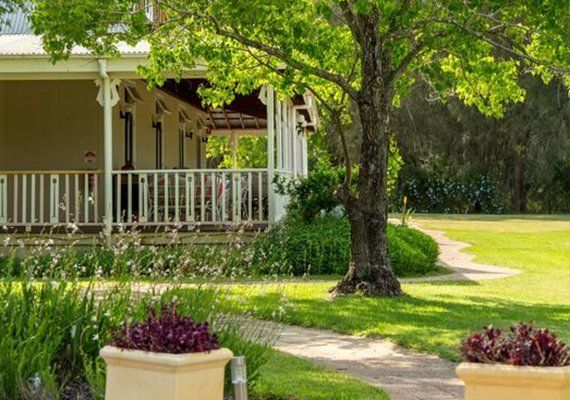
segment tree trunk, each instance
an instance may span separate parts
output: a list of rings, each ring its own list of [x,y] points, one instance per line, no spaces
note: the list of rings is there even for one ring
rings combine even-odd
[[[385,51],[382,41],[378,33],[377,22],[380,16],[373,14],[359,14],[355,16],[352,28],[361,47],[361,62],[362,82],[360,91],[354,100],[357,106],[360,121],[362,138],[360,152],[360,168],[356,182],[356,191],[351,188],[343,193],[343,200],[351,226],[351,262],[347,273],[331,291],[333,295],[352,293],[357,291],[367,296],[403,296],[401,287],[393,272],[388,258],[387,245],[387,162],[389,146],[388,131],[389,116],[393,95],[393,76],[390,53]]]
[[[348,272],[331,292],[335,295],[359,292],[367,296],[403,296],[401,287],[393,272],[389,261],[387,249],[387,161],[389,144],[388,135],[388,118],[389,108],[388,99],[379,91],[372,90],[373,93],[364,94],[358,104],[360,121],[362,126],[361,165],[356,184],[356,194],[349,196],[343,200],[351,226],[351,261]]]

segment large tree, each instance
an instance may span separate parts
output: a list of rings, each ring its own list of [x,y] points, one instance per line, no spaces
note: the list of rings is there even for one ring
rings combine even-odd
[[[336,159],[346,167],[345,180],[338,194],[346,209],[351,226],[352,260],[348,273],[333,290],[336,294],[360,291],[366,295],[401,296],[402,290],[390,267],[386,245],[387,206],[386,177],[390,116],[415,80],[424,80],[442,99],[454,95],[488,115],[501,116],[506,102],[522,102],[525,93],[517,84],[517,72],[522,69],[542,76],[545,80],[567,72],[569,50],[564,41],[568,26],[567,1],[503,0],[154,0],[33,0],[33,19],[36,32],[44,35],[44,43],[55,59],[65,56],[74,44],[83,45],[101,54],[110,54],[119,39],[132,43],[145,39],[152,45],[150,63],[142,72],[151,84],[162,82],[163,71],[180,72],[201,62],[207,64],[211,87],[201,90],[205,101],[218,104],[230,101],[234,93],[245,93],[264,84],[274,85],[281,96],[310,89],[318,100],[325,125],[338,152]],[[356,159],[349,150],[348,137],[357,130],[359,149]],[[152,5],[156,19],[149,23],[140,4]]]

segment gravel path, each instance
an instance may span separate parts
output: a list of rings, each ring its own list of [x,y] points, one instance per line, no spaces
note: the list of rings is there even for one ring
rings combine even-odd
[[[389,395],[392,400],[461,400],[464,395],[464,386],[455,373],[455,363],[430,355],[401,348],[388,341],[341,334],[329,331],[292,326],[283,326],[283,331],[275,346],[278,350],[307,359],[361,379],[375,386],[383,388]],[[461,252],[468,244],[446,238],[443,232],[417,228],[433,237],[439,244],[441,252],[439,260],[441,264],[453,270],[451,274],[430,277],[406,279],[405,282],[414,282],[460,280],[480,280],[504,278],[515,275],[522,271],[511,269],[474,263],[473,255]]]
[[[329,331],[291,326],[285,326],[275,346],[279,350],[331,368],[346,374],[357,377],[370,384],[384,389],[389,395],[391,400],[455,400],[462,399],[464,390],[462,382],[455,377],[455,363],[433,356],[411,351],[396,346],[388,341],[341,334]]]

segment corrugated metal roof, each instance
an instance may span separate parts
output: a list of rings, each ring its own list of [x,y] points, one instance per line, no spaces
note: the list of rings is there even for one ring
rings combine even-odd
[[[10,35],[31,34],[32,32],[31,25],[26,14],[21,10],[19,9],[10,14],[0,16],[0,35]]]
[[[41,37],[33,34],[27,15],[24,10],[17,10],[11,14],[0,16],[0,56],[27,56],[48,55],[43,47]],[[150,49],[147,42],[143,41],[134,46],[131,46],[124,43],[118,43],[117,48],[122,55],[143,55],[148,54]],[[71,52],[72,55],[85,56],[91,55],[90,50],[76,45]]]
[[[43,56],[47,54],[43,47],[41,37],[31,34],[22,34],[18,35],[0,35],[0,56]],[[149,53],[150,47],[146,41],[140,41],[136,46],[131,46],[124,43],[118,43],[117,48],[120,54],[125,55],[145,55]],[[84,47],[76,46],[71,50],[71,55],[82,56],[88,56],[93,53]]]

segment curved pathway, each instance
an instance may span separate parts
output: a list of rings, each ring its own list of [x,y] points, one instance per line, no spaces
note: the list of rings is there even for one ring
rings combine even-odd
[[[413,227],[431,236],[438,244],[440,248],[440,255],[438,260],[441,265],[452,270],[451,274],[419,278],[402,279],[403,282],[421,282],[451,280],[470,280],[474,281],[483,280],[504,278],[519,274],[520,270],[482,264],[475,263],[473,254],[463,252],[462,250],[471,245],[448,238],[443,231],[431,230],[425,229],[418,226]]]
[[[281,351],[328,367],[343,373],[360,378],[367,383],[385,390],[392,400],[458,400],[463,398],[464,388],[462,382],[456,378],[455,371],[456,364],[438,357],[401,348],[388,341],[357,336],[347,335],[324,330],[285,325],[274,347]]]
[[[401,348],[386,340],[374,339],[358,336],[346,335],[324,330],[285,325],[275,347],[279,350],[326,366],[361,379],[372,385],[380,387],[386,391],[392,400],[461,400],[464,395],[464,386],[455,373],[456,363],[431,355]],[[469,245],[446,237],[443,232],[416,227],[434,238],[439,244],[441,253],[439,259],[440,263],[454,272],[450,274],[430,277],[405,279],[404,282],[416,282],[454,280],[482,280],[504,278],[518,274],[522,271],[488,265],[473,263],[474,256],[460,251]]]

